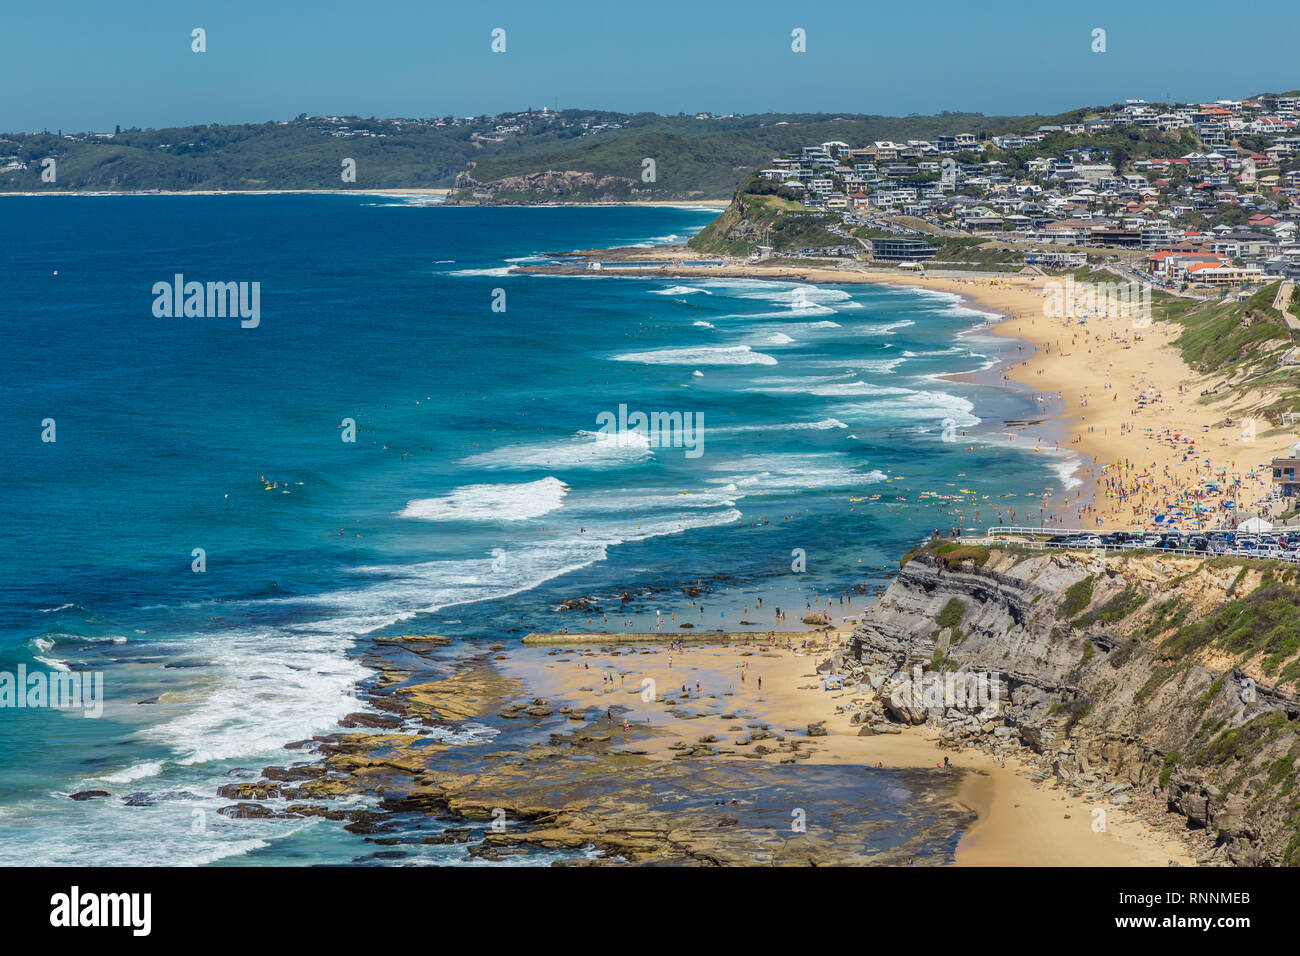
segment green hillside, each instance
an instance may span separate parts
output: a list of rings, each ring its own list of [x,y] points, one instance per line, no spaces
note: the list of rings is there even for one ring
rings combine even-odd
[[[880,139],[928,139],[942,134],[989,129],[1008,120],[973,114],[944,114],[925,117],[754,116],[741,119],[703,121],[670,117],[635,117],[624,130],[522,155],[487,158],[477,161],[470,174],[475,183],[487,184],[534,173],[542,169],[576,171],[627,180],[642,198],[677,199],[727,199],[744,176],[777,155],[809,144],[837,140],[859,147]],[[655,160],[655,182],[642,181],[643,161],[648,158]]]
[[[727,198],[745,174],[777,153],[809,143],[836,139],[858,145],[877,139],[927,138],[948,132],[989,130],[1017,119],[964,114],[898,118],[894,117],[773,114],[718,119],[569,109],[558,113],[528,112],[467,119],[399,120],[353,117],[307,118],[257,124],[199,126],[94,134],[53,132],[0,134],[0,191],[141,191],[146,190],[451,188],[461,181],[471,186],[555,172],[591,174],[567,198]],[[488,190],[491,201],[536,201],[557,198],[555,185],[522,182]],[[53,157],[58,165],[56,182],[41,182],[42,160]],[[356,160],[356,183],[344,183],[340,175],[344,158]],[[643,159],[656,161],[655,182],[642,182]],[[26,169],[2,167],[25,163]]]

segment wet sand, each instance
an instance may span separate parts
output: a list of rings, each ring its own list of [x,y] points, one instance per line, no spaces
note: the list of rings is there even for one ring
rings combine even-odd
[[[922,728],[903,729],[902,733],[861,736],[847,714],[835,711],[859,693],[857,688],[825,690],[815,668],[849,632],[844,629],[814,649],[771,647],[763,637],[753,642],[668,649],[660,645],[587,646],[513,651],[499,666],[506,675],[523,680],[530,693],[599,712],[598,726],[613,728],[626,749],[665,761],[702,738],[715,737],[720,759],[876,766],[891,768],[937,768],[946,754],[964,775],[956,800],[979,816],[962,838],[956,850],[956,864],[964,866],[1135,866],[1196,865],[1188,849],[1172,835],[1135,819],[1126,809],[1104,803],[1105,830],[1094,831],[1094,805],[1033,781],[1015,759],[1002,764],[980,751],[951,752],[940,748],[936,732]],[[808,736],[807,725],[824,722],[826,736]],[[770,752],[754,756],[760,741]]]

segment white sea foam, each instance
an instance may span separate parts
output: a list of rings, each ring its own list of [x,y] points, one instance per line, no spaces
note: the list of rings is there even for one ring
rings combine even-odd
[[[465,277],[476,276],[506,276],[512,274],[513,266],[502,266],[504,267],[484,268],[471,268],[451,271],[447,273],[448,275]]]
[[[710,291],[705,288],[675,285],[665,289],[654,290],[654,294],[672,296],[679,296],[700,293],[698,294],[713,295]]]
[[[838,315],[835,309],[816,303],[809,303],[797,310],[769,311],[754,313],[736,313],[725,315],[720,318],[745,320],[798,319],[819,316]],[[798,326],[803,328],[814,327],[839,327],[834,323],[825,324],[817,323],[805,323]]]
[[[817,367],[838,367],[850,370],[845,374],[854,374],[858,372],[889,373],[907,360],[903,357],[885,359],[858,359],[854,358],[829,360],[812,363]]]
[[[698,320],[693,323],[694,326],[708,328],[712,329],[717,327],[706,321]]]
[[[1051,464],[1051,468],[1061,481],[1063,486],[1067,491],[1082,486],[1082,480],[1076,477],[1075,473],[1082,464],[1082,459],[1077,456],[1071,455]]]
[[[911,320],[901,320],[880,325],[862,327],[858,330],[861,335],[883,335],[890,334],[898,329],[916,325],[915,321]]]
[[[620,442],[608,441],[598,432],[583,430],[569,438],[547,443],[509,445],[498,449],[473,455],[461,460],[460,464],[492,468],[612,467],[637,462],[653,456],[648,436],[636,431],[629,431],[620,436]]]
[[[609,546],[733,522],[741,516],[733,509],[709,510],[687,516],[674,515],[627,516],[626,501],[616,521],[584,524],[585,533],[578,533],[576,516],[561,526],[561,535],[546,543],[496,549],[485,557],[424,562],[415,564],[370,566],[354,569],[362,581],[356,586],[297,600],[332,611],[335,615],[314,626],[319,630],[326,627],[333,632],[354,633],[397,622],[420,614],[487,600],[499,600],[536,587],[548,581],[606,559]],[[680,513],[680,505],[667,506]]]
[[[877,424],[881,421],[914,420],[930,419],[936,422],[951,420],[957,428],[967,428],[980,424],[980,419],[973,414],[974,404],[961,397],[938,391],[902,389],[892,389],[879,391],[880,400],[846,407],[839,413],[849,418],[867,417]]]
[[[918,286],[910,286],[890,285],[889,288],[901,291],[920,298],[933,299],[949,303],[959,303],[964,300],[961,295],[953,292]]]
[[[978,309],[966,304],[954,304],[941,310],[943,314],[966,318],[979,318],[986,321],[1003,319],[1004,315],[1000,313]]]
[[[754,351],[747,345],[724,347],[691,347],[662,349],[616,355],[611,358],[616,361],[653,365],[777,365],[777,359],[769,355]]]
[[[447,521],[517,521],[539,517],[560,508],[569,488],[557,478],[549,477],[535,481],[515,484],[476,484],[457,488],[445,497],[412,500],[397,514],[401,517]]]
[[[807,394],[828,397],[844,396],[899,395],[911,394],[912,390],[905,388],[879,385],[859,380],[848,382],[836,381],[844,376],[815,376],[801,379],[780,379],[768,380],[762,384],[745,389],[745,391],[773,394]],[[856,371],[848,371],[849,376],[855,375]]]
[[[155,776],[161,772],[165,762],[160,760],[155,760],[132,765],[122,770],[101,776],[95,779],[106,783],[115,784],[128,783],[140,779]]]
[[[851,300],[851,295],[843,290],[825,286],[797,284],[792,286],[775,283],[769,283],[764,285],[747,287],[740,291],[739,297],[777,302],[789,305],[793,308],[801,308],[808,304],[817,304],[831,302],[843,302]]]
[[[710,481],[721,484],[733,484],[744,492],[796,491],[811,488],[851,488],[883,481],[888,477],[878,470],[863,471],[843,461],[838,455],[815,455],[776,454],[754,456],[718,465],[712,470],[732,473]],[[740,474],[734,473],[736,468],[757,469]]]
[[[904,388],[877,385],[873,383],[858,380],[850,382],[816,386],[808,390],[811,394],[830,397],[841,396],[870,395],[903,395],[912,394],[912,390]]]
[[[185,709],[164,722],[139,732],[142,737],[166,744],[176,755],[175,762],[183,766],[215,760],[277,754],[286,741],[302,739],[331,730],[344,715],[364,708],[354,695],[355,686],[371,672],[345,655],[356,634],[391,623],[390,615],[376,614],[347,627],[330,621],[275,630],[240,629],[215,635],[194,636],[172,643],[173,651],[208,655],[215,663],[209,668],[186,670],[189,700]]]
[[[716,434],[750,433],[757,432],[810,430],[819,431],[848,428],[846,424],[834,418],[827,418],[812,422],[783,423],[768,425],[752,425],[715,427],[710,430]]]
[[[644,515],[658,511],[676,512],[734,506],[737,498],[735,486],[720,488],[692,489],[638,489],[634,492],[626,490],[597,492],[584,497],[581,506],[581,516],[574,519],[581,522],[584,527],[592,523],[591,516],[609,514],[626,515],[632,513]],[[617,537],[622,535],[617,528],[601,528],[596,526],[597,531],[615,532]]]

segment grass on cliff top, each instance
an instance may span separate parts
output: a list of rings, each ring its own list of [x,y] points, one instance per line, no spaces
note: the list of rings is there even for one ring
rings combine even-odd
[[[924,546],[905,555],[903,563],[920,553],[925,553],[933,557],[945,570],[956,570],[965,561],[972,561],[975,567],[983,567],[989,559],[992,549],[987,546],[963,545],[951,541],[933,540]]]
[[[941,561],[946,569],[954,569],[964,560],[973,560],[976,567],[983,567],[994,554],[1001,553],[1015,556],[1017,565],[1028,558],[1043,557],[1044,552],[1000,542],[997,546],[979,545],[961,545],[957,543],[940,539],[934,539],[910,549],[901,558],[899,564],[900,569],[917,556],[924,554]]]
[[[752,172],[740,183],[727,209],[687,242],[698,253],[742,256],[754,252],[760,245],[773,247],[777,252],[790,252],[802,249],[854,245],[851,241],[827,231],[826,226],[839,223],[840,217],[836,214],[811,210],[798,201],[795,193]]]
[[[1156,617],[1143,633],[1151,638],[1172,626],[1178,628],[1165,642],[1162,649],[1165,656],[1186,661],[1198,652],[1211,647],[1236,655],[1242,663],[1263,654],[1260,667],[1266,677],[1278,676],[1277,684],[1300,681],[1300,602],[1300,587],[1269,579],[1247,596],[1225,602],[1205,617],[1191,623],[1181,623],[1187,608],[1167,602],[1158,607]],[[1175,668],[1163,668],[1153,674],[1151,690],[1168,680],[1175,672]]]

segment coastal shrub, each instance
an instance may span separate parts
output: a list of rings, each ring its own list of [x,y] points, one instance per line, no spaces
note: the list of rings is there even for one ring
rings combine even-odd
[[[1276,282],[1262,287],[1244,302],[1229,302],[1198,310],[1178,318],[1184,329],[1175,343],[1188,363],[1203,372],[1228,369],[1253,370],[1270,351],[1271,347],[1285,342],[1289,337],[1284,320],[1271,304],[1277,289]],[[1244,324],[1243,317],[1249,317],[1252,321]]]
[[[1072,731],[1076,724],[1091,711],[1092,703],[1090,699],[1085,696],[1080,696],[1064,704],[1062,708],[1067,717],[1064,728],[1064,733],[1068,736]]]
[[[1197,709],[1202,712],[1206,710],[1212,701],[1221,693],[1223,686],[1222,677],[1213,681],[1201,695],[1199,695],[1195,703]]]
[[[1152,639],[1173,628],[1181,626],[1188,612],[1188,607],[1182,598],[1173,598],[1156,606],[1151,619],[1143,630],[1142,635],[1143,639]]]
[[[1285,728],[1288,721],[1285,712],[1279,709],[1260,715],[1237,727],[1226,729],[1210,742],[1196,757],[1196,764],[1214,766],[1248,758],[1277,737]]]
[[[1100,606],[1084,614],[1075,622],[1076,626],[1085,627],[1110,624],[1121,620],[1138,609],[1146,602],[1147,598],[1134,587],[1130,586]]]
[[[1199,746],[1219,732],[1227,723],[1226,717],[1218,720],[1211,718],[1207,718],[1201,725],[1196,732],[1193,739]]]
[[[1249,596],[1225,603],[1203,620],[1180,628],[1165,646],[1171,654],[1186,655],[1212,644],[1247,658],[1262,653],[1268,656],[1273,672],[1284,661],[1300,651],[1300,590],[1289,585],[1274,584],[1254,591]]]
[[[1095,648],[1093,644],[1090,642],[1085,644],[1083,652],[1081,657],[1080,664],[1086,664],[1094,656]]]
[[[1159,783],[1161,788],[1167,788],[1169,784],[1172,774],[1177,765],[1181,762],[1182,756],[1180,752],[1175,750],[1168,753],[1163,762],[1159,776]]]
[[[1065,618],[1070,619],[1075,617],[1091,603],[1093,593],[1094,581],[1093,576],[1087,576],[1069,587],[1066,591],[1062,611]]]
[[[1249,569],[1243,564],[1240,569],[1237,575],[1227,590],[1229,594],[1234,593],[1237,587],[1247,574]]]
[[[1300,657],[1287,664],[1282,670],[1277,680],[1279,684],[1300,680]]]
[[[1140,640],[1136,637],[1131,637],[1113,650],[1108,657],[1108,663],[1115,668],[1119,668],[1128,661],[1140,645]]]
[[[942,628],[954,628],[962,622],[965,609],[961,601],[954,597],[950,599],[937,616],[936,621]]]
[[[1184,659],[1181,663],[1177,662],[1169,663],[1156,667],[1144,685],[1135,693],[1134,698],[1135,703],[1143,702],[1177,674],[1187,669],[1190,665],[1190,660]]]
[[[1297,758],[1293,754],[1279,758],[1271,764],[1268,777],[1269,786],[1275,786],[1286,781],[1288,785],[1284,788],[1284,792],[1289,792],[1293,783],[1290,779],[1294,771],[1294,763]]]
[[[1296,834],[1292,837],[1284,851],[1282,860],[1283,866],[1292,867],[1300,866],[1300,828],[1298,828]]]

